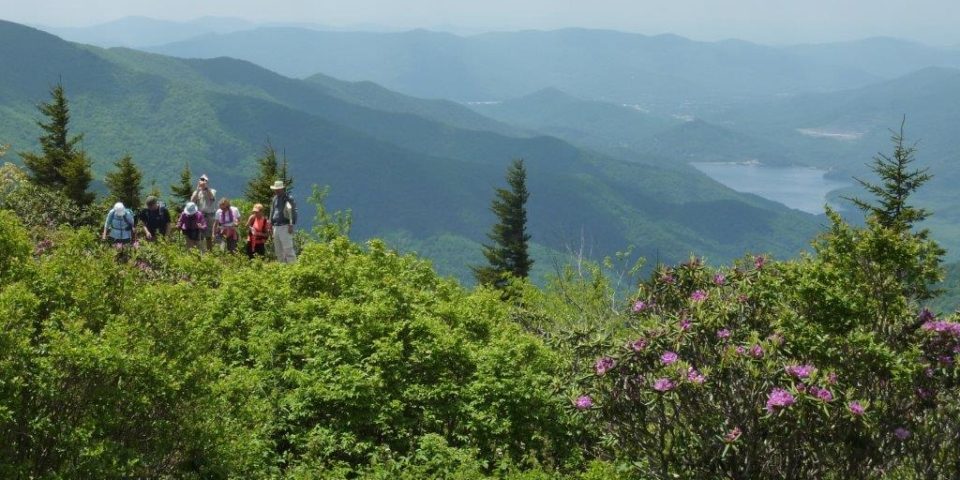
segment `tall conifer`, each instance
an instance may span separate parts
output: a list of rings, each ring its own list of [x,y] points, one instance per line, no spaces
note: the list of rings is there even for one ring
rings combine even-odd
[[[184,206],[190,199],[194,190],[194,186],[192,182],[192,175],[188,162],[185,163],[178,182],[170,186],[171,197],[170,201],[171,212],[180,212]]]
[[[105,182],[109,190],[111,202],[121,202],[128,208],[135,210],[139,209],[141,204],[142,180],[142,173],[128,154],[115,163],[115,170],[107,174],[105,178]]]
[[[42,154],[24,152],[20,154],[30,173],[31,180],[37,184],[61,192],[80,206],[89,206],[96,196],[87,190],[92,179],[91,162],[84,152],[76,148],[83,135],[70,136],[69,129],[70,114],[69,105],[62,84],[58,83],[51,91],[51,101],[37,106],[46,121],[38,120],[37,125],[45,132],[39,138]]]
[[[473,267],[474,275],[479,284],[503,287],[508,275],[519,278],[527,278],[533,262],[528,253],[528,243],[531,237],[526,232],[527,213],[525,206],[529,196],[526,186],[526,173],[523,160],[519,159],[512,162],[505,176],[510,189],[498,188],[491,209],[498,219],[498,223],[494,225],[487,237],[494,243],[483,246],[483,253],[489,265]]]
[[[277,152],[270,142],[267,142],[260,157],[257,159],[258,169],[257,175],[249,181],[245,193],[246,198],[253,204],[259,203],[268,205],[273,195],[271,187],[276,180],[283,180],[288,192],[292,186],[293,181],[288,172],[288,162],[285,154],[282,155],[282,164],[278,159]]]

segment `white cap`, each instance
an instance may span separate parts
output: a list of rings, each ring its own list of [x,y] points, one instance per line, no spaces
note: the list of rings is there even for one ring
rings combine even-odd
[[[116,202],[113,207],[113,211],[117,214],[124,214],[126,209],[125,208],[124,204],[121,202]]]

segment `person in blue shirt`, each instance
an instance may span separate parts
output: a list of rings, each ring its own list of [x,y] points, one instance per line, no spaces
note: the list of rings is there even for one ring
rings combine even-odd
[[[101,238],[115,244],[130,244],[135,240],[134,217],[131,211],[125,208],[122,202],[117,202],[107,215],[105,221]]]

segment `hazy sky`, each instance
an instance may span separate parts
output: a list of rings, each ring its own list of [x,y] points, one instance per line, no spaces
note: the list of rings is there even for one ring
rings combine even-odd
[[[0,0],[0,18],[19,22],[52,26],[84,26],[135,15],[174,20],[185,20],[203,16],[230,16],[256,21],[282,21],[311,22],[334,26],[370,24],[402,28],[458,27],[467,30],[512,30],[524,28],[547,29],[573,26],[616,29],[651,34],[670,32],[702,40],[738,38],[766,43],[788,43],[853,39],[871,36],[891,36],[913,39],[932,44],[960,44],[960,0],[565,0],[253,0],[175,0],[153,1],[121,0]]]

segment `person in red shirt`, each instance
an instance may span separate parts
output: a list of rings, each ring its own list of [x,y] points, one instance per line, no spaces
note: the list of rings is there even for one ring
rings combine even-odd
[[[271,225],[269,221],[263,214],[263,205],[258,203],[253,206],[252,213],[247,221],[247,225],[249,232],[248,237],[247,252],[250,259],[253,259],[255,255],[259,255],[261,258],[265,256],[265,242],[269,237],[271,230]]]

